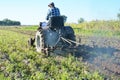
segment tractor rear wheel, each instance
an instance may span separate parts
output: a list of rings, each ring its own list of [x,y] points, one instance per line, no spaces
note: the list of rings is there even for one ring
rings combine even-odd
[[[37,31],[35,38],[35,44],[37,53],[38,52],[42,52],[44,49],[44,41],[43,34],[42,30],[38,30],[40,31]]]

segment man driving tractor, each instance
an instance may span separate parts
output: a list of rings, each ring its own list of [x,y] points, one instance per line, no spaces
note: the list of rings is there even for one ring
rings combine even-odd
[[[45,28],[49,27],[50,23],[50,18],[56,16],[60,16],[60,12],[59,8],[55,7],[55,5],[52,1],[48,6],[49,8],[50,6],[50,8],[47,13],[46,20],[48,20],[48,23],[44,22],[40,22],[40,26],[43,28]]]
[[[49,9],[47,15],[46,20],[49,20],[51,17],[56,16],[60,16],[60,10],[56,7],[55,6],[53,2],[51,3],[47,6],[51,8]]]
[[[47,6],[51,8],[48,11],[48,13],[46,17],[46,20],[48,20],[48,23],[44,22],[40,22],[40,25],[38,29],[34,38],[35,39],[30,38],[28,42],[29,45],[32,46],[33,46],[35,42],[36,51],[39,52],[48,53],[52,51],[52,52],[55,51],[55,52],[60,49],[61,50],[62,48],[62,51],[64,47],[65,48],[72,46],[76,46],[75,45],[72,41],[73,41],[77,40],[75,38],[74,31],[71,26],[64,26],[64,16],[61,16],[60,13],[59,9],[55,7],[54,3],[53,2],[51,3]]]

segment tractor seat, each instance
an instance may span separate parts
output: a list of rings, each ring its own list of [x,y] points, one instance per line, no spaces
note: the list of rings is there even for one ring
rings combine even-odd
[[[64,25],[64,21],[63,16],[54,16],[52,17],[51,17],[48,23],[49,27],[51,28],[55,28],[59,29],[63,27]]]

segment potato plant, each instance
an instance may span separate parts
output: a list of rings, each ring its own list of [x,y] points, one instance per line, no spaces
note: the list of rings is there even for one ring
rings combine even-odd
[[[0,30],[0,79],[11,80],[87,80],[85,79],[92,80],[103,80],[103,76],[96,72],[90,72],[90,71],[87,66],[83,63],[81,59],[76,58],[70,55],[64,56],[57,56],[59,55],[47,57],[42,53],[37,53],[34,48],[30,47],[27,45],[27,41],[29,37],[28,35],[25,35],[18,32],[10,31],[11,30],[7,29],[8,28]]]

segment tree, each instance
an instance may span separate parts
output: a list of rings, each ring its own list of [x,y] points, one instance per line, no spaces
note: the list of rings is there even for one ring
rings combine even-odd
[[[83,23],[84,21],[83,17],[82,19],[81,17],[78,21],[78,23]]]
[[[12,26],[16,25],[20,25],[22,24],[18,21],[13,21],[9,19],[5,18],[7,19],[3,19],[3,21],[0,21],[0,25],[5,26]]]
[[[11,23],[12,21],[6,18],[7,19],[3,19],[3,21],[5,24],[3,25],[11,25]]]
[[[118,13],[117,16],[120,21],[120,13]],[[119,10],[120,12],[120,9]]]
[[[118,13],[117,16],[120,21],[120,13]]]

